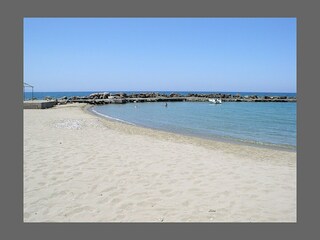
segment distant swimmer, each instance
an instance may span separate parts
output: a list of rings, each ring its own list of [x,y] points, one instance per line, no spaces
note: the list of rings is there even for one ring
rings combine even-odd
[[[165,107],[169,106],[167,105],[169,104],[165,103]]]

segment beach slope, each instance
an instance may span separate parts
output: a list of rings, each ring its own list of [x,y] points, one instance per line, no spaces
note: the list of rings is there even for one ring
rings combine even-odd
[[[87,106],[83,104],[68,104],[40,110],[24,109],[24,222],[31,222],[296,222],[296,152],[268,149],[195,138],[143,128],[101,118],[92,114],[85,110]]]

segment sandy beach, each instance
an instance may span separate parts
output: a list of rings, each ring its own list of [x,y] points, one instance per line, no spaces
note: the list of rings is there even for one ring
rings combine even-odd
[[[89,112],[86,104],[69,104],[41,110],[31,109],[24,109],[24,222],[296,222],[296,152],[250,146],[202,139],[138,127],[102,118]]]

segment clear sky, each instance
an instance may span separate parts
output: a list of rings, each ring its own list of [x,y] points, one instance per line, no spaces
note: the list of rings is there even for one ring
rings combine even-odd
[[[24,81],[35,86],[35,91],[175,91],[206,91],[257,92],[296,92],[296,18],[291,18],[24,18]]]

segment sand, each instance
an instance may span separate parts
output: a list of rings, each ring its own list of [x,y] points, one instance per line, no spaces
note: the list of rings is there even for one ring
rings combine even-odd
[[[101,118],[86,111],[87,106],[82,104],[70,104],[42,110],[24,109],[24,222],[296,222],[296,152],[271,149],[207,140],[143,128]]]

